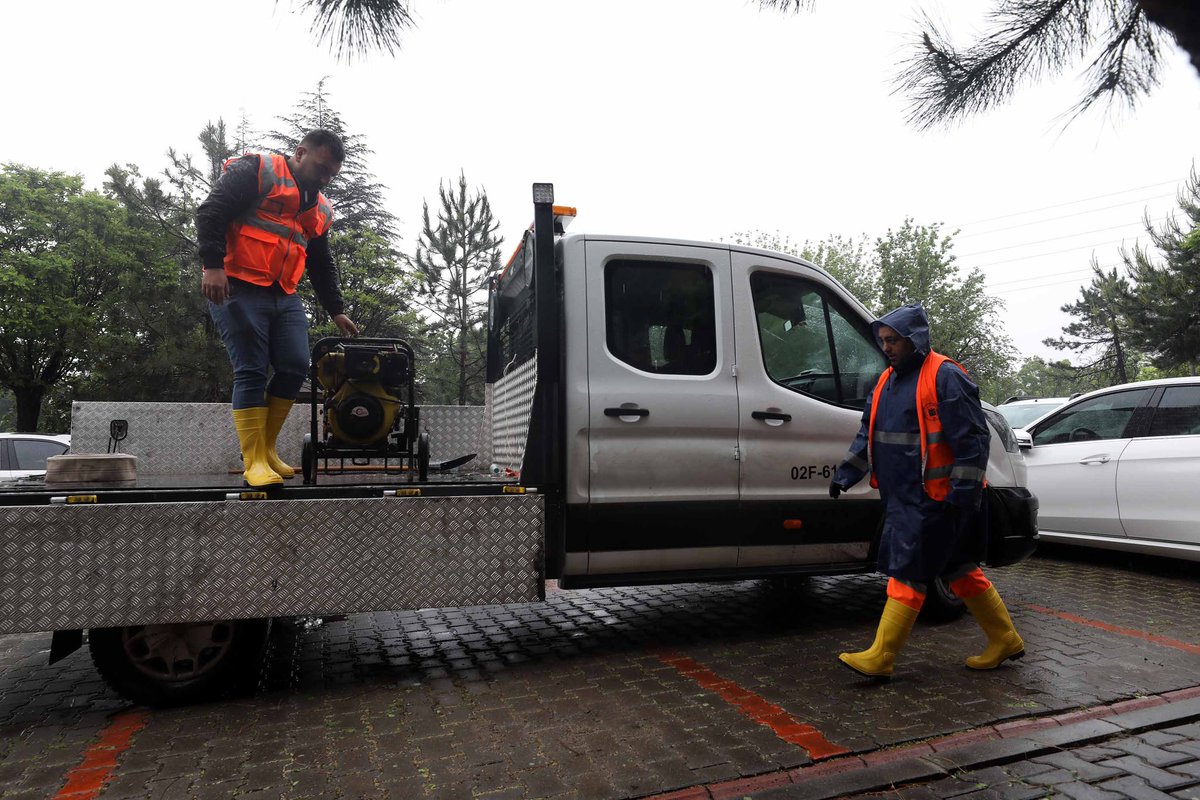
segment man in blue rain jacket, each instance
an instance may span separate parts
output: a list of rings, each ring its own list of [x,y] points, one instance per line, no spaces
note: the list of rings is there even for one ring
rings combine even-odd
[[[967,658],[966,665],[973,669],[992,669],[1024,654],[1024,646],[998,593],[978,566],[986,544],[986,508],[981,508],[990,437],[976,387],[958,363],[929,349],[929,323],[921,304],[910,304],[890,312],[871,325],[890,366],[880,378],[863,413],[862,426],[830,485],[832,499],[868,475],[879,490],[885,512],[877,567],[889,576],[886,603],[873,645],[863,652],[839,654],[840,661],[863,675],[885,679],[892,674],[895,658],[907,639],[923,603],[928,585],[940,576],[965,603],[987,635],[989,644],[983,654]]]

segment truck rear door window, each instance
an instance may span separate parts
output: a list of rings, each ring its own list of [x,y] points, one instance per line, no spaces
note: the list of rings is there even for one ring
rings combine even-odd
[[[716,367],[716,327],[713,276],[707,265],[659,262],[644,260],[613,260],[605,265],[605,315],[606,341],[609,352],[617,359],[644,372],[673,375],[709,375]]]
[[[862,409],[884,366],[883,356],[872,340],[866,323],[846,310],[823,286],[800,278],[769,272],[755,272],[750,280],[764,366],[770,378],[779,385],[841,405]]]

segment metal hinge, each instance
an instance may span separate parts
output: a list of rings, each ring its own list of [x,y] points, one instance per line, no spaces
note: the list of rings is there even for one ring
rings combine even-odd
[[[733,364],[731,364],[731,376],[734,378],[738,377],[737,376],[737,367],[736,363]]]
[[[736,445],[733,449],[733,457],[735,461],[740,461],[740,448]]]

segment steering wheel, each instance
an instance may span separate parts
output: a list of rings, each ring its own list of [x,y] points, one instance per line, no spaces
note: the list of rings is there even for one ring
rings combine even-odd
[[[1101,437],[1094,431],[1089,428],[1083,427],[1079,427],[1072,430],[1070,436],[1070,441],[1080,441],[1100,439]]]

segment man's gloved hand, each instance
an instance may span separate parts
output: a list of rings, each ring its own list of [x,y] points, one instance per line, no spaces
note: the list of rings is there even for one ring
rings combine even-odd
[[[843,489],[843,488],[836,480],[831,482],[829,489],[829,496],[833,499],[838,499]]]

